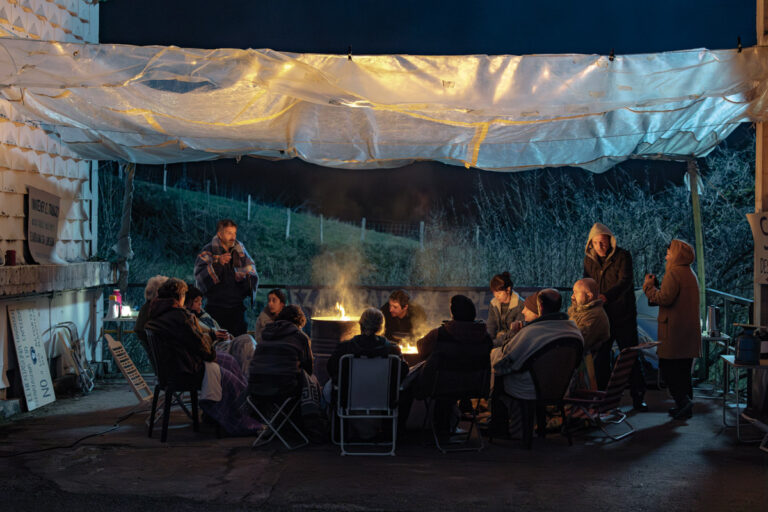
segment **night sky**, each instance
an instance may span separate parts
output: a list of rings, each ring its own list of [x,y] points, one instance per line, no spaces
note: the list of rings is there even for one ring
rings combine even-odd
[[[613,48],[617,54],[658,52],[703,47],[714,49],[734,48],[740,36],[744,47],[756,44],[755,0],[702,0],[588,1],[558,0],[533,2],[495,1],[460,2],[453,0],[434,2],[401,0],[384,2],[370,0],[344,1],[291,0],[250,2],[242,0],[109,0],[100,4],[100,42],[109,43],[214,48],[261,48],[304,53],[346,53],[350,45],[354,54],[479,54],[584,53],[608,54]],[[319,213],[351,220],[364,215],[375,220],[419,220],[435,204],[453,196],[459,205],[468,201],[480,176],[493,189],[505,179],[503,175],[426,162],[392,170],[358,171],[327,169],[295,160],[274,162],[244,157],[238,164],[231,160],[186,165],[189,176],[210,179],[214,176],[221,188],[231,188],[233,182],[263,200],[296,206],[302,204]],[[665,179],[677,179],[685,167],[669,163],[653,170]],[[623,165],[633,172],[648,165],[643,162]],[[173,176],[181,174],[181,165],[168,166]]]

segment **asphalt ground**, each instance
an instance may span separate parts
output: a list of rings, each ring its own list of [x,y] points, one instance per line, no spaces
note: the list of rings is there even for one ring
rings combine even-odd
[[[736,443],[734,429],[723,429],[721,400],[713,398],[697,398],[693,418],[685,422],[670,420],[665,411],[673,404],[664,391],[651,391],[646,395],[652,412],[628,414],[637,432],[622,441],[610,441],[597,430],[576,434],[573,447],[557,433],[537,440],[529,452],[516,440],[495,440],[481,452],[442,454],[415,432],[398,444],[396,457],[340,456],[337,445],[313,445],[290,452],[277,443],[252,450],[252,438],[216,438],[213,428],[205,424],[194,434],[189,420],[180,410],[173,413],[168,443],[160,444],[158,429],[151,440],[146,434],[146,412],[133,413],[115,426],[115,422],[130,413],[137,401],[125,382],[103,382],[88,396],[60,400],[37,411],[20,414],[0,424],[0,511],[149,510],[180,511],[217,510],[334,510],[367,511],[373,510],[452,511],[515,509],[524,510],[699,510],[762,511],[768,507],[768,455],[753,444]]]

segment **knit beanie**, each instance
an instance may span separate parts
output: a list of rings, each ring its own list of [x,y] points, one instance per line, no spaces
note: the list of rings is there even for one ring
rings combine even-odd
[[[456,295],[451,298],[450,305],[450,309],[453,319],[457,321],[474,321],[476,314],[476,309],[474,303],[467,297],[463,295]]]
[[[538,303],[538,298],[539,292],[535,292],[535,293],[530,295],[525,299],[524,303],[524,307],[528,309],[535,314],[539,314]]]

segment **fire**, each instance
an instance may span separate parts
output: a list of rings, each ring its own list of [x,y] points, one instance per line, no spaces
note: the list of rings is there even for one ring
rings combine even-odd
[[[338,315],[341,320],[351,320],[351,317],[347,316],[345,310],[345,309],[338,301],[335,306],[335,308],[338,312]]]
[[[400,345],[401,351],[404,354],[418,354],[418,350],[416,344],[413,342],[402,341]]]

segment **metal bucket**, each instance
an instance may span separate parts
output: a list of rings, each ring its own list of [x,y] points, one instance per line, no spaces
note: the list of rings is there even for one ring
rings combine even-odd
[[[311,318],[311,330],[312,350],[315,357],[314,369],[314,373],[322,386],[329,378],[326,367],[328,359],[341,341],[346,341],[360,333],[358,320],[337,320],[325,318]]]

